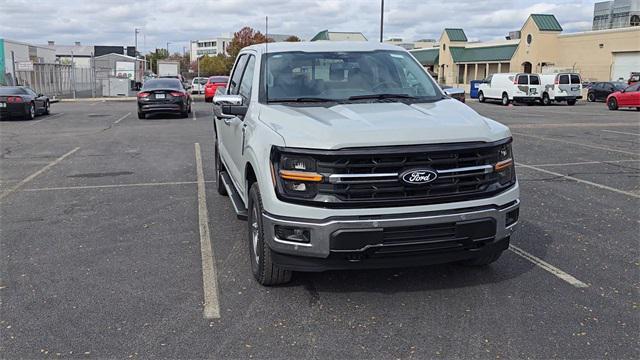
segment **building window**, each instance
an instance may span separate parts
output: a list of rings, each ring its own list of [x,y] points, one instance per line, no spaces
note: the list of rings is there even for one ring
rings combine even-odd
[[[530,45],[532,41],[532,35],[530,34],[528,34],[526,40],[527,44]]]
[[[640,16],[638,15],[632,15],[630,19],[630,26],[640,26]]]

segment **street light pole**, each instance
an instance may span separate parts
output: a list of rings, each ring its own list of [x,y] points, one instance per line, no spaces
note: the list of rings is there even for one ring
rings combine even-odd
[[[381,4],[380,23],[380,41],[382,44],[383,40],[383,28],[384,10],[384,0],[381,0]]]
[[[167,42],[166,45],[167,56],[169,56],[169,46],[170,42]]]
[[[135,59],[134,64],[134,84],[137,89],[138,77],[138,49],[137,45],[138,45],[137,37],[140,30],[141,29],[135,28],[134,29],[134,55]]]

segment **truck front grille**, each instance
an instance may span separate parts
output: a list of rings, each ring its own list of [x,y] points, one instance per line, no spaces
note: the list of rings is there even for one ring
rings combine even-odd
[[[499,161],[499,150],[503,144],[492,145],[476,144],[441,146],[433,150],[420,146],[404,146],[401,152],[395,151],[386,154],[384,149],[363,151],[361,154],[353,153],[343,155],[321,156],[318,162],[318,172],[327,175],[330,180],[318,185],[318,194],[333,197],[344,203],[353,206],[382,206],[443,203],[485,197],[501,190],[497,173],[493,173],[493,164]],[[399,174],[413,168],[426,168],[435,170],[439,175],[435,181],[422,185],[408,184],[401,180]]]

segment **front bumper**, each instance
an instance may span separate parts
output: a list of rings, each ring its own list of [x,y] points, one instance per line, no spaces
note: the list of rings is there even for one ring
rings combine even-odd
[[[520,102],[524,103],[529,102],[535,102],[540,100],[540,97],[538,96],[514,96],[513,99],[514,102]]]
[[[469,208],[418,213],[362,216],[344,216],[328,218],[323,220],[313,220],[278,216],[267,213],[262,214],[265,240],[274,252],[273,256],[274,262],[283,268],[296,271],[321,271],[337,269],[372,268],[434,264],[470,259],[507,248],[510,236],[516,227],[519,207],[519,199],[501,206],[491,205]],[[282,240],[276,236],[275,226],[294,227],[308,231],[310,242],[304,243]],[[402,233],[411,234],[403,239]]]
[[[562,101],[575,100],[579,100],[583,98],[580,94],[579,96],[557,96],[553,99],[556,101]]]

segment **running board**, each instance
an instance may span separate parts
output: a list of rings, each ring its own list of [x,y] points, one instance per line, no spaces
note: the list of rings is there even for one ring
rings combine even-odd
[[[224,172],[220,172],[221,178],[226,189],[228,195],[232,203],[234,209],[236,213],[238,219],[243,220],[247,220],[248,216],[247,208],[246,210],[243,202],[232,183],[230,178],[226,171],[222,171]]]

